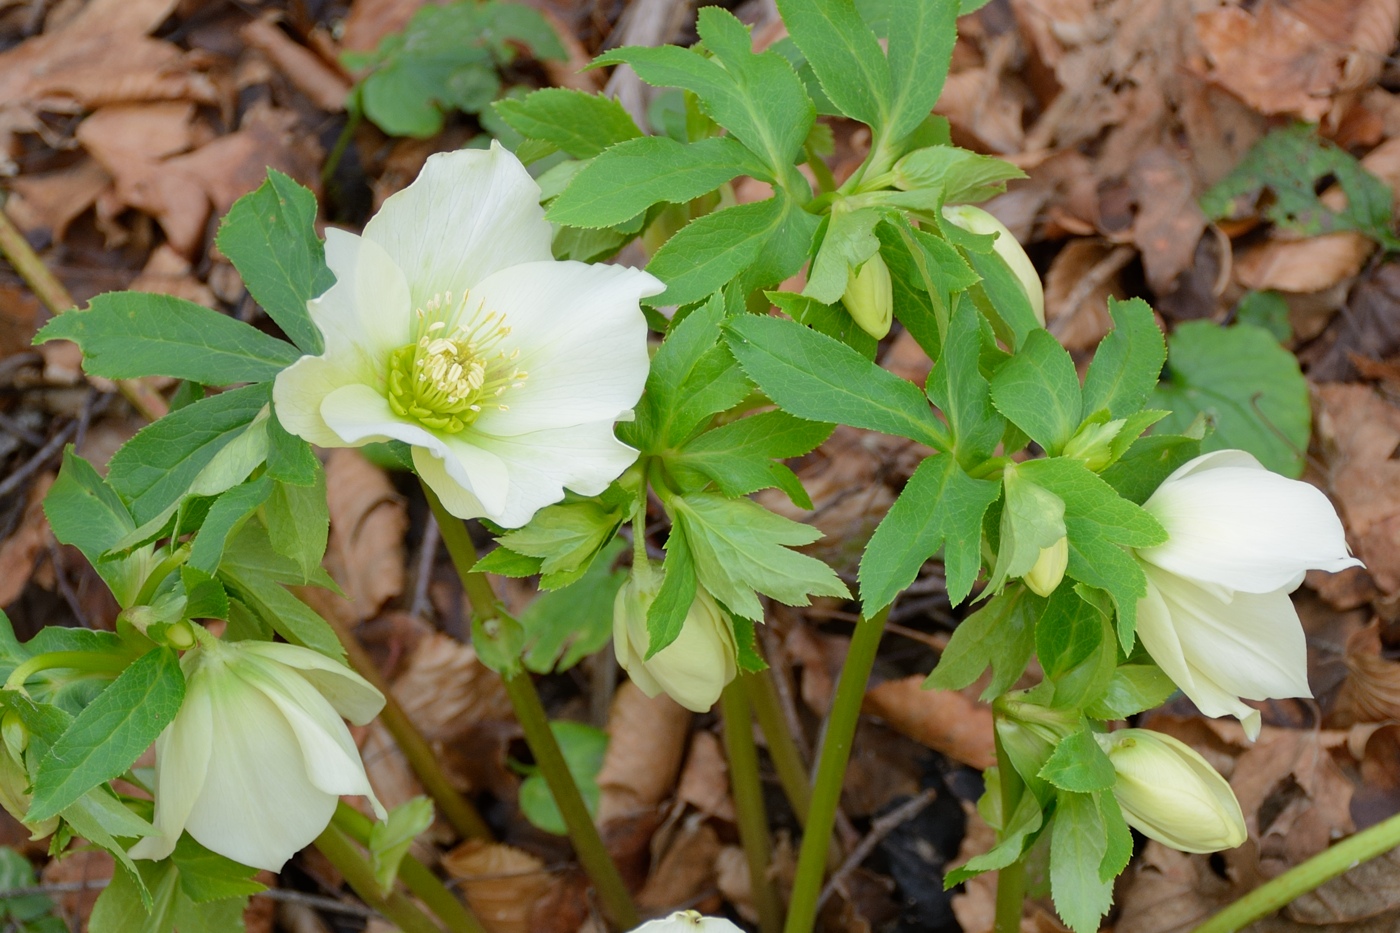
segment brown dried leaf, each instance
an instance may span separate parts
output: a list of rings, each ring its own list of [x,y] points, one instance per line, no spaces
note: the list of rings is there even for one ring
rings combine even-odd
[[[345,20],[341,37],[341,47],[347,51],[370,51],[376,48],[382,38],[392,33],[401,31],[407,24],[414,12],[424,4],[424,0],[353,0]]]
[[[700,731],[692,736],[689,750],[677,790],[677,798],[705,814],[732,823],[735,818],[733,803],[729,793],[728,766],[719,740],[712,732]]]
[[[353,449],[338,449],[330,452],[326,462],[327,491],[330,516],[330,535],[325,563],[328,570],[344,589],[356,619],[371,618],[386,601],[402,593],[405,577],[403,537],[407,528],[408,519],[402,498],[395,492],[385,473]]]
[[[514,715],[501,678],[480,662],[473,648],[439,632],[432,632],[419,641],[392,687],[394,695],[414,723],[427,739],[434,742],[452,742],[484,724],[512,721]]]
[[[1352,381],[1358,376],[1356,357],[1371,360],[1383,360],[1400,350],[1400,273],[1400,263],[1387,263],[1366,276],[1352,291],[1347,301],[1347,311],[1322,340],[1332,339],[1330,344],[1312,360],[1307,373],[1315,381]]]
[[[1374,242],[1360,233],[1341,231],[1298,240],[1277,238],[1244,249],[1234,260],[1234,274],[1237,281],[1247,289],[1305,293],[1322,291],[1357,276],[1375,248]]]
[[[1327,384],[1315,387],[1318,402],[1317,433],[1323,442],[1326,455],[1328,484],[1350,532],[1349,538],[1379,588],[1388,595],[1400,589],[1400,461],[1395,458],[1400,446],[1400,410],[1385,401],[1374,389],[1364,385]]]
[[[168,244],[161,244],[152,253],[141,273],[128,286],[129,290],[171,295],[212,308],[217,308],[217,300],[212,291],[192,274],[192,264]]]
[[[643,912],[661,914],[691,903],[716,885],[716,863],[722,847],[718,835],[705,816],[697,813],[686,818],[665,851],[655,862],[645,885],[635,899]]]
[[[1127,871],[1117,899],[1121,912],[1114,928],[1116,933],[1186,933],[1237,896],[1228,881],[1214,872],[1205,857],[1187,855],[1150,840],[1144,853]]]
[[[1400,720],[1400,663],[1381,656],[1380,623],[1378,619],[1365,628],[1353,633],[1346,643],[1345,660],[1347,675],[1341,686],[1329,715],[1328,724],[1334,727],[1343,727],[1358,723]]]
[[[1149,286],[1160,296],[1173,291],[1178,277],[1193,260],[1198,242],[1207,225],[1207,220],[1197,202],[1192,175],[1187,163],[1166,148],[1158,147],[1146,151],[1134,161],[1128,180],[1138,207],[1131,234],[1141,254]]]
[[[608,824],[614,818],[656,808],[674,789],[684,753],[692,714],[663,694],[650,699],[630,680],[620,686],[613,699],[608,722],[609,743],[597,780],[601,793],[597,821]]]
[[[46,549],[50,532],[42,507],[44,496],[56,477],[51,473],[42,473],[30,486],[23,514],[17,526],[10,536],[0,544],[0,605],[10,605],[27,586],[36,561],[41,553]]]
[[[344,110],[351,83],[339,69],[331,67],[318,55],[294,41],[276,25],[276,14],[265,16],[246,25],[240,32],[241,37],[251,46],[266,55],[310,101],[323,111],[336,112]]]
[[[529,853],[507,845],[479,840],[468,840],[444,855],[440,865],[451,878],[462,880],[461,888],[471,908],[490,933],[532,933],[530,919],[534,904],[548,893],[554,882],[542,861]]]
[[[956,691],[926,690],[922,688],[923,676],[914,676],[886,682],[869,689],[862,705],[863,712],[882,718],[898,731],[924,745],[963,763],[979,769],[991,767],[996,761],[991,711],[989,707]]]
[[[1132,257],[1132,248],[1118,247],[1092,238],[1076,238],[1068,242],[1052,261],[1045,280],[1045,302],[1048,328],[1072,353],[1094,348],[1113,325],[1106,306],[1108,298],[1126,296],[1119,282],[1119,272]]]
[[[62,242],[69,224],[94,204],[98,197],[113,181],[93,159],[84,159],[69,167],[51,172],[24,175],[8,182],[13,194],[5,204],[5,211],[24,232],[47,230],[55,242]]]

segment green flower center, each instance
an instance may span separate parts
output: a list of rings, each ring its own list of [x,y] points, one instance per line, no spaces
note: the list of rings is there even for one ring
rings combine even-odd
[[[508,353],[498,345],[511,333],[498,312],[483,314],[481,307],[464,322],[450,328],[446,321],[436,318],[439,312],[451,307],[450,295],[444,300],[435,299],[427,304],[427,315],[420,309],[418,339],[391,352],[387,372],[387,397],[391,408],[397,415],[414,419],[430,429],[451,434],[459,433],[473,422],[483,410],[493,406],[504,412],[509,407],[496,401],[510,388],[519,387],[528,374],[514,366],[520,350]]]

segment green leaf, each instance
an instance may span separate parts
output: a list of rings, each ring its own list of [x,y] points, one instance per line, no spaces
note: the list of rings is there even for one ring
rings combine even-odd
[[[488,573],[514,578],[522,578],[539,575],[542,561],[540,559],[518,554],[503,547],[497,547],[482,558],[473,569],[479,572]]]
[[[274,483],[266,477],[260,477],[229,490],[218,497],[210,508],[190,551],[189,566],[210,575],[217,571],[230,538],[263,502],[267,500],[273,489]]]
[[[934,145],[910,152],[896,163],[893,171],[895,186],[903,191],[921,193],[918,199],[891,198],[889,203],[908,209],[939,211],[944,202],[980,202],[1003,192],[1007,180],[1026,177],[1023,171],[1006,161],[949,145]],[[916,4],[934,13],[941,0]]]
[[[267,475],[276,480],[298,486],[316,486],[321,475],[320,463],[308,442],[287,432],[280,422],[274,405],[266,424],[268,439],[267,464]]]
[[[558,589],[542,593],[532,601],[520,615],[520,622],[525,631],[529,647],[524,657],[525,668],[538,673],[561,672],[570,669],[582,659],[601,649],[612,635],[613,609],[617,593],[627,575],[614,567],[615,560],[626,548],[625,542],[615,536],[595,557],[576,581]]]
[[[120,540],[135,529],[135,521],[117,493],[106,483],[89,462],[78,456],[71,446],[65,449],[60,473],[44,499],[44,511],[56,539],[61,543],[76,546],[111,590],[119,606],[125,608],[132,605],[144,581],[148,555],[143,553],[125,557],[104,557]]]
[[[697,32],[716,58],[708,59],[695,52],[671,46],[651,47],[626,47],[606,52],[595,59],[594,65],[628,63],[644,81],[655,86],[683,88],[695,94],[706,113],[767,162],[775,177],[782,178],[800,151],[815,118],[815,108],[790,64],[773,49],[753,55],[748,29],[728,12],[711,6],[700,9]]]
[[[125,811],[130,818],[144,824],[136,835],[145,834],[155,828],[137,817],[115,799],[107,788],[100,786],[92,789],[64,810],[61,815],[75,833],[110,853],[124,871],[114,872],[113,885],[120,878],[129,883],[137,905],[143,912],[154,905],[151,893],[147,888],[137,866],[127,853],[130,843],[120,842],[119,833],[125,832],[129,839],[138,827],[127,824],[127,820],[113,816],[116,809]],[[107,827],[117,821],[116,831]]]
[[[819,529],[781,517],[746,499],[730,499],[707,493],[672,498],[667,503],[673,521],[686,537],[700,583],[733,613],[757,621],[763,619],[763,611],[755,592],[762,593],[790,606],[808,606],[811,596],[850,596],[847,588],[830,568],[817,559],[788,549],[811,543],[823,536]]]
[[[386,820],[374,823],[371,827],[368,846],[375,880],[382,894],[386,895],[392,890],[401,864],[413,840],[432,824],[435,814],[433,800],[420,794],[391,809]]]
[[[985,701],[1004,694],[1024,672],[1034,650],[1034,625],[1045,607],[1045,600],[1023,587],[1018,587],[995,597],[982,608],[959,623],[934,669],[923,684],[926,689],[959,690],[975,682],[990,664],[993,676],[981,696]]]
[[[1204,414],[1216,429],[1202,441],[1202,452],[1232,448],[1248,451],[1270,470],[1295,478],[1302,475],[1311,422],[1307,383],[1293,354],[1279,345],[1269,332],[1245,323],[1224,329],[1208,321],[1190,321],[1179,326],[1169,340],[1168,380],[1157,388],[1152,405],[1173,411],[1158,427],[1162,433],[1181,433],[1200,414]]]
[[[268,402],[269,388],[266,384],[239,388],[199,401],[168,415],[142,429],[116,452],[109,463],[108,483],[127,500],[137,523],[146,523],[192,492],[196,479],[205,479],[203,494],[216,494],[242,481],[265,456],[267,434],[258,426],[250,427]]]
[[[1177,690],[1176,685],[1154,664],[1126,664],[1117,667],[1103,694],[1086,707],[1085,713],[1092,718],[1107,721],[1125,719],[1140,712],[1160,706]]]
[[[1051,892],[1056,909],[1060,916],[1075,933],[1094,933],[1112,901],[1112,884],[1100,878],[1099,867],[1107,852],[1107,829],[1095,798],[1089,794],[1063,792],[1058,795],[1058,802],[1051,828],[1050,859]]]
[[[892,92],[890,69],[875,35],[865,23],[850,0],[780,0],[779,9],[792,37],[807,59],[827,96],[843,113],[872,127],[883,128],[888,122]]]
[[[1082,414],[1085,418],[1105,408],[1113,418],[1125,418],[1141,409],[1159,379],[1166,356],[1166,346],[1151,309],[1144,300],[1136,298],[1124,302],[1110,297],[1108,309],[1115,328],[1100,342],[1084,381]]]
[[[269,168],[267,180],[257,189],[237,200],[222,221],[216,239],[217,248],[233,262],[249,292],[298,348],[308,355],[318,355],[325,349],[322,335],[307,313],[307,302],[328,290],[336,279],[325,264],[323,244],[315,234],[316,195],[281,172]]]
[[[887,131],[890,139],[900,139],[915,130],[928,116],[940,94],[950,67],[952,50],[957,36],[956,19],[960,12],[957,0],[891,0],[890,17],[899,26],[889,31],[888,64],[892,82],[892,98]]]
[[[0,916],[15,933],[66,933],[67,927],[62,920],[53,915],[54,903],[45,895],[10,896],[5,892],[33,886],[35,882],[34,868],[24,856],[14,849],[7,846],[0,848]]]
[[[186,898],[198,904],[234,898],[242,898],[266,890],[266,886],[252,879],[256,870],[207,849],[185,833],[178,839],[171,858],[178,871],[181,891]]]
[[[841,423],[905,437],[942,449],[948,449],[947,436],[918,388],[881,368],[840,342],[790,321],[770,317],[748,316],[729,320],[730,348],[751,379],[786,412],[808,420]]]
[[[569,773],[583,798],[590,815],[596,815],[601,792],[597,783],[597,775],[602,766],[608,743],[607,733],[584,724],[567,721],[550,722],[550,728],[559,744]],[[568,831],[543,774],[533,773],[522,782],[519,791],[519,807],[526,817],[537,828],[556,835],[566,835]]]
[[[1245,293],[1236,306],[1233,313],[1237,322],[1256,326],[1268,331],[1281,343],[1286,344],[1293,338],[1293,331],[1289,316],[1289,304],[1280,293],[1273,291],[1251,291]]]
[[[696,598],[698,585],[695,564],[684,530],[673,527],[665,546],[666,554],[662,569],[663,583],[647,613],[648,642],[646,661],[674,642],[681,632],[688,613]]]
[[[970,302],[958,301],[954,308],[940,356],[929,377],[927,387],[929,398],[941,409],[947,420],[958,461],[969,468],[975,467],[988,457],[1000,441],[1005,429],[1005,422],[992,405],[989,384],[979,368],[983,346],[982,319]]]
[[[326,551],[329,529],[329,519],[324,472],[317,462],[316,483],[310,486],[290,485],[284,482],[274,482],[263,513],[271,546],[280,554],[293,560],[302,568],[303,575],[310,578],[321,565]]]
[[[1081,586],[1062,587],[1051,596],[1050,602],[1037,625],[1036,642],[1037,654],[1054,689],[1049,706],[1058,709],[1078,709],[1103,693],[1112,677],[1117,656],[1117,644],[1108,618],[1112,603],[1107,599],[1092,602],[1085,598],[1101,591]]]
[[[1095,796],[1107,830],[1107,847],[1099,868],[1099,876],[1102,881],[1109,883],[1125,870],[1133,854],[1134,843],[1131,831],[1123,816],[1121,808],[1113,794],[1109,792],[1098,792]]]
[[[1006,580],[1021,577],[1033,569],[1043,549],[1053,545],[1066,535],[1064,503],[1052,493],[1022,478],[1016,464],[1009,464],[1003,473],[1004,501],[999,527],[996,560],[986,589],[991,593],[999,592]]]
[[[880,251],[880,242],[873,231],[882,219],[882,214],[874,208],[851,210],[833,208],[826,233],[802,294],[825,304],[833,304],[841,299],[847,287],[849,277],[864,263]]]
[[[299,565],[276,552],[272,547],[266,531],[260,523],[251,520],[245,524],[230,543],[219,569],[219,577],[230,590],[230,595],[237,598],[288,641],[320,652],[335,659],[343,659],[344,653],[333,629],[321,616],[283,587],[282,583],[302,584],[312,582],[334,586],[334,582],[319,568],[309,578]]]
[[[209,386],[268,381],[301,356],[295,347],[231,317],[176,297],[136,292],[113,292],[95,297],[87,310],[66,313],[52,319],[34,338],[35,345],[55,339],[73,340],[83,350],[86,373],[115,380],[153,375],[192,380]]]
[[[546,88],[531,93],[522,98],[507,98],[495,102],[492,107],[502,119],[525,137],[547,141],[576,159],[592,158],[611,146],[643,135],[625,108],[614,98],[563,88]]]
[[[897,594],[913,582],[924,562],[943,548],[948,595],[954,606],[967,597],[981,567],[982,520],[986,510],[999,494],[998,482],[968,477],[950,454],[942,454],[923,460],[876,530],[861,560],[859,574],[863,611],[867,618],[891,603]]]
[[[1014,355],[998,369],[991,381],[991,397],[998,411],[1035,441],[1052,456],[1057,454],[1074,433],[1081,419],[1080,386],[1072,358],[1055,337],[1045,330],[1037,330],[1030,333]]]
[[[1116,772],[1112,763],[1097,742],[1092,731],[1084,729],[1069,736],[1059,742],[1051,755],[1039,772],[1039,776],[1062,790],[1084,793],[1111,789],[1116,779]]]
[[[1034,794],[1023,793],[1006,827],[998,833],[998,841],[991,849],[970,859],[962,866],[947,873],[944,878],[944,890],[949,889],[987,871],[1005,868],[1020,859],[1030,842],[1042,827],[1044,817],[1040,806]],[[999,794],[999,790],[989,778],[987,794]]]
[[[668,285],[666,292],[645,301],[654,306],[688,304],[708,297],[745,270],[759,262],[763,253],[774,244],[795,236],[800,241],[805,231],[808,245],[819,221],[785,195],[779,194],[766,200],[730,207],[698,218],[670,238],[653,256],[646,269]]]
[[[183,615],[188,619],[228,619],[230,608],[227,594],[222,584],[215,578],[186,564],[180,569],[181,583],[185,593],[186,603]]]
[[[184,696],[185,682],[174,651],[159,647],[131,663],[94,702],[81,712],[40,762],[35,779],[34,794],[28,817],[34,823],[58,814],[94,786],[120,775],[140,756],[177,713]]]
[[[503,535],[498,540],[501,545],[517,553],[541,559],[540,571],[546,575],[565,574],[574,579],[583,572],[605,544],[612,539],[618,526],[627,517],[593,499],[549,506],[540,510],[526,526]]]
[[[726,496],[737,498],[774,485],[784,489],[799,507],[810,509],[813,505],[789,468],[773,460],[801,456],[823,443],[833,430],[833,425],[801,419],[780,411],[770,411],[748,416],[697,436],[665,461],[669,470],[683,480],[700,476],[702,481],[713,481]]]
[[[716,137],[684,145],[667,137],[653,136],[621,142],[596,157],[574,177],[568,188],[553,201],[546,216],[551,222],[589,228],[606,227],[626,222],[658,202],[684,203],[708,193],[741,174],[765,176],[766,170],[743,145],[730,137]]]
[[[855,323],[844,305],[822,303],[795,293],[768,290],[765,295],[778,309],[799,323],[851,347],[867,360],[874,360],[879,343]],[[899,304],[894,307],[898,316]]]

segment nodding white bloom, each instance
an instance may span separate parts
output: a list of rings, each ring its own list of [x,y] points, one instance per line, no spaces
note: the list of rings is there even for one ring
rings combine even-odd
[[[328,228],[325,257],[338,282],[307,307],[326,340],[323,356],[303,357],[276,377],[273,394],[277,414],[286,430],[322,447],[345,447],[395,439],[411,445],[415,469],[454,516],[487,518],[508,528],[524,525],[539,508],[563,499],[565,487],[585,495],[596,495],[634,461],[637,452],[614,438],[613,426],[639,399],[648,370],[647,327],[638,300],[664,290],[654,276],[622,266],[555,261],[551,252],[552,233],[538,202],[540,189],[513,155],[494,143],[489,151],[459,151],[431,156],[416,181],[388,199],[359,236]]]
[[[1147,595],[1137,605],[1137,631],[1150,655],[1206,716],[1238,716],[1251,739],[1260,731],[1260,714],[1241,700],[1312,696],[1307,680],[1305,638],[1289,594],[1300,585],[1307,569],[1338,571],[1362,563],[1349,555],[1341,522],[1327,497],[1311,485],[1269,472],[1250,453],[1225,449],[1199,456],[1172,473],[1143,505],[1169,534],[1165,544],[1136,550],[1147,577]]]
[[[1122,809],[1125,820],[1147,836],[1180,851],[1198,853],[1214,852],[1237,847],[1248,837],[1244,817],[1234,793],[1223,777],[1193,749],[1173,737],[1143,729],[1132,728],[1096,736],[1117,772],[1113,792]]]
[[[618,662],[648,698],[664,692],[681,705],[695,712],[705,712],[712,708],[723,690],[737,675],[737,646],[731,624],[712,596],[702,587],[697,586],[696,596],[686,616],[679,634],[671,644],[647,659],[650,637],[647,625],[647,614],[662,585],[661,565],[653,565],[647,573],[634,573],[619,590],[614,603],[614,649]]]
[[[637,928],[631,933],[742,933],[741,929],[731,922],[722,918],[706,917],[693,910],[677,911],[665,918],[648,921]]]
[[[341,716],[359,725],[369,722],[385,704],[381,693],[349,668],[307,648],[259,641],[225,642],[206,637],[180,661],[187,679],[186,697],[176,717],[156,740],[155,824],[158,834],[139,841],[130,854],[135,858],[162,859],[171,853],[183,829],[208,849],[249,866],[275,871],[326,829],[340,795],[365,795],[381,818],[386,815],[369,784],[361,759]]]
[[[1016,238],[998,218],[981,208],[971,205],[948,205],[943,208],[943,215],[946,220],[969,232],[982,235],[997,235],[992,248],[1010,269],[1024,290],[1039,324],[1045,325],[1044,289],[1040,278],[1024,249]]]

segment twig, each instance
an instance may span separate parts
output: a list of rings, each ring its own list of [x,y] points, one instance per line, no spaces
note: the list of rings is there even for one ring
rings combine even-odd
[[[26,428],[16,420],[5,414],[0,413],[0,429],[34,447],[42,447],[46,440],[42,436]]]
[[[846,879],[875,849],[893,831],[916,816],[936,798],[937,792],[932,789],[927,789],[919,795],[901,805],[894,810],[872,821],[870,832],[866,835],[831,877],[822,891],[818,901],[818,912],[822,908],[833,893],[844,885]]]
[[[43,467],[76,435],[80,421],[74,420],[67,425],[25,463],[0,482],[0,498],[7,496],[16,490],[36,472]]]
[[[1120,245],[1095,264],[1079,280],[1062,305],[1064,312],[1050,321],[1047,328],[1051,334],[1058,337],[1067,326],[1079,306],[1114,274],[1129,262],[1137,253],[1131,246]]]
[[[429,512],[416,564],[414,591],[409,611],[410,615],[420,619],[426,617],[431,607],[428,591],[431,583],[433,567],[440,539],[439,529],[435,517]]]

